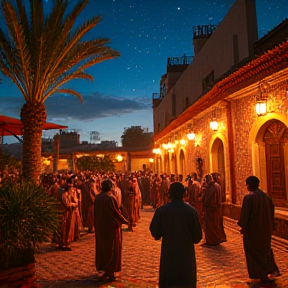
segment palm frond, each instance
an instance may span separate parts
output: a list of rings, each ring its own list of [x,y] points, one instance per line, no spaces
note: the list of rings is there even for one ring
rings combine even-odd
[[[93,81],[93,77],[90,75],[81,71],[75,71],[75,72],[63,75],[63,78],[62,76],[60,81],[59,78],[55,83],[54,85],[49,87],[49,90],[46,90],[46,94],[43,97],[44,101],[46,99],[53,94],[57,92],[59,92],[60,87],[62,86],[73,79],[86,79],[92,81]],[[80,93],[76,92],[74,92],[78,94]],[[69,93],[72,94],[74,93]]]
[[[74,90],[70,89],[66,89],[62,88],[64,89],[59,89],[54,92],[61,93],[70,94],[74,95],[79,98],[79,99],[82,104],[83,100],[82,95]]]
[[[117,52],[106,45],[111,41],[107,38],[99,38],[89,41],[81,42],[83,37],[101,21],[100,14],[85,22],[79,27],[75,27],[76,21],[83,10],[86,6],[89,0],[78,0],[75,6],[71,10],[68,10],[69,0],[58,0],[54,2],[54,5],[49,15],[44,14],[42,1],[30,0],[30,14],[24,4],[24,0],[15,0],[15,3],[8,0],[1,0],[1,5],[7,29],[0,29],[0,67],[4,74],[11,78],[23,95],[26,102],[34,101],[43,103],[47,98],[53,94],[52,91],[58,91],[60,86],[71,80],[78,78],[93,79],[90,75],[85,73],[84,70],[89,67],[102,61],[114,58],[121,55]]]
[[[17,14],[17,9],[9,1],[5,0],[2,3],[2,9],[9,33],[11,37],[11,41],[10,44],[14,50],[13,52],[16,62],[19,66],[13,67],[13,70],[19,70],[19,74],[21,74],[21,77],[17,77],[27,95],[29,91],[31,78],[29,74],[29,68],[30,54],[27,48],[27,39],[20,21]]]

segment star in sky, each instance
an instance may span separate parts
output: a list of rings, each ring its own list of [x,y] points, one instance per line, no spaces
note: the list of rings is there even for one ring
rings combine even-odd
[[[83,95],[82,105],[74,96],[56,95],[48,99],[45,103],[47,110],[48,121],[66,125],[71,129],[79,131],[81,141],[89,139],[90,132],[99,131],[101,140],[114,140],[120,144],[120,138],[125,128],[137,125],[153,130],[152,101],[152,94],[159,92],[159,84],[162,75],[166,73],[167,57],[193,56],[192,40],[193,32],[193,26],[210,24],[218,25],[225,16],[235,1],[231,0],[156,0],[111,0],[99,1],[91,0],[79,18],[79,24],[95,15],[101,14],[102,20],[93,31],[87,35],[86,39],[93,37],[107,37],[111,39],[110,46],[122,53],[120,58],[103,62],[87,70],[95,78],[93,83],[82,80],[75,81],[69,85]],[[258,23],[259,37],[262,37],[279,24],[287,17],[288,5],[288,0],[256,0],[257,18]],[[24,100],[15,86],[7,79],[3,77],[3,82],[0,86],[0,113],[9,116],[19,118],[20,110]],[[52,7],[53,1],[45,1],[45,11]],[[55,131],[50,131],[45,134],[51,136]],[[71,5],[75,4],[77,0],[70,0]],[[0,26],[3,21],[0,16]]]

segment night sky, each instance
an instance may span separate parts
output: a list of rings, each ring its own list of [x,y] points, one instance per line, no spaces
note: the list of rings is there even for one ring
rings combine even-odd
[[[161,77],[166,71],[167,57],[193,56],[192,37],[192,26],[209,24],[218,25],[225,16],[235,1],[231,0],[196,0],[102,0],[104,1],[91,0],[79,18],[79,24],[95,15],[102,14],[102,20],[86,38],[107,37],[111,39],[110,46],[121,53],[121,57],[103,62],[87,70],[94,78],[94,82],[79,80],[71,82],[68,86],[81,93],[83,97],[83,104],[74,96],[55,95],[46,100],[45,105],[47,109],[47,121],[69,126],[69,130],[75,130],[79,132],[81,141],[90,141],[90,131],[99,131],[101,140],[114,140],[121,146],[121,136],[125,128],[137,125],[148,128],[149,132],[153,132],[152,99],[152,93],[159,93],[159,84]],[[288,0],[256,0],[259,39],[288,17]],[[8,78],[0,76],[3,80],[0,86],[0,114],[18,118],[24,98]],[[57,130],[43,132],[44,137],[52,137]],[[4,143],[18,142],[14,137],[5,137]],[[54,0],[45,0],[45,9],[49,10]],[[70,0],[71,6],[76,0]],[[0,20],[2,26],[4,20]]]

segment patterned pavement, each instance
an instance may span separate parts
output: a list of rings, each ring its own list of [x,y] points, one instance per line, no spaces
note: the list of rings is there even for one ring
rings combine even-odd
[[[141,212],[141,217],[134,232],[128,232],[125,224],[123,227],[123,258],[122,271],[115,281],[111,282],[95,279],[95,269],[94,262],[95,256],[94,241],[94,234],[83,232],[80,240],[71,244],[72,251],[57,251],[54,246],[48,243],[42,245],[36,259],[36,266],[37,286],[40,288],[54,288],[127,287],[157,288],[160,252],[161,242],[153,239],[149,231],[149,226],[154,210],[147,206]],[[257,282],[251,283],[247,273],[241,235],[235,221],[225,217],[224,222],[225,230],[227,237],[227,242],[220,245],[207,247],[200,244],[195,245],[197,264],[197,288],[258,288],[262,287],[271,288],[288,288],[288,242],[278,238],[273,238],[273,249],[276,261],[281,273],[274,283],[264,286]]]

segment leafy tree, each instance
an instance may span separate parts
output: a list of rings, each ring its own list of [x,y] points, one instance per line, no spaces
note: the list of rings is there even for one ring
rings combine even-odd
[[[84,156],[80,158],[78,158],[76,163],[78,170],[83,171],[87,171],[85,170],[96,172],[96,171],[101,172],[115,171],[115,166],[109,155],[105,155],[102,159],[102,157],[92,156]]]
[[[47,98],[56,93],[63,93],[75,95],[82,101],[82,96],[73,89],[63,87],[67,82],[79,78],[93,80],[92,76],[86,73],[86,69],[100,62],[120,56],[119,53],[106,45],[111,41],[107,38],[100,38],[84,41],[83,37],[102,20],[99,16],[95,16],[78,27],[75,25],[78,17],[90,0],[77,0],[75,6],[70,8],[68,0],[58,0],[53,2],[54,6],[50,13],[44,14],[43,0],[16,0],[1,0],[0,9],[4,15],[0,18],[5,25],[0,27],[0,70],[7,76],[11,78],[14,83],[19,89],[25,101],[20,114],[23,125],[23,162],[22,173],[25,178],[38,181],[41,171],[41,144],[42,128],[46,120],[46,109],[44,102]],[[25,7],[25,2],[29,2],[29,6]]]
[[[149,133],[145,132],[143,128],[140,126],[132,126],[129,128],[125,128],[123,135],[121,136],[122,140],[122,146],[128,148],[150,148],[153,144],[153,133]]]

